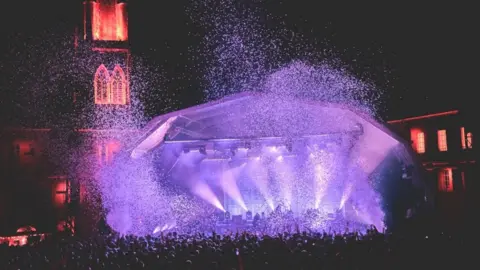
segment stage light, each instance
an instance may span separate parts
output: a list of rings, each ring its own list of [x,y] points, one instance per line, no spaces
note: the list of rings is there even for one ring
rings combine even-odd
[[[271,153],[275,153],[279,151],[278,150],[276,146],[271,146],[267,148]]]
[[[200,153],[204,155],[207,155],[206,148],[204,147],[200,147],[199,152]]]

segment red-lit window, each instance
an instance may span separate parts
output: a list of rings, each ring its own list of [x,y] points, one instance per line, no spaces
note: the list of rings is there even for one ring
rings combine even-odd
[[[34,141],[24,140],[17,140],[13,142],[13,151],[14,155],[18,160],[20,163],[27,164],[31,164],[35,162],[36,149],[35,148],[35,143]]]
[[[94,86],[95,104],[110,104],[110,78],[109,73],[106,67],[102,64],[98,68],[95,74],[94,79]]]
[[[439,151],[444,152],[448,150],[447,141],[447,135],[446,130],[440,130],[437,132],[438,138],[438,147]]]
[[[410,136],[412,144],[412,148],[418,153],[425,153],[426,150],[425,145],[426,147],[425,140],[425,133],[419,128],[418,128],[415,127],[410,129]]]
[[[111,79],[111,84],[110,88],[111,94],[110,93],[111,99],[111,104],[116,104],[123,105],[127,103],[127,82],[125,74],[122,68],[118,65],[116,65],[113,71]]]
[[[125,3],[117,3],[117,1],[113,1],[113,4],[98,2],[92,2],[92,32],[94,40],[111,41],[126,41],[128,38],[128,33],[127,18],[126,7]]]
[[[468,132],[466,136],[466,146],[468,149],[472,149],[473,147],[473,136],[471,132]]]
[[[127,90],[128,84],[125,73],[122,68],[118,65],[115,66],[111,76],[106,67],[102,63],[97,70],[94,77],[94,86],[95,104],[106,104],[125,105],[127,102]]]
[[[441,169],[438,174],[438,181],[439,190],[445,192],[449,192],[453,191],[453,176],[452,169],[450,168],[443,168],[445,169]]]
[[[425,134],[423,132],[419,132],[417,135],[416,149],[417,153],[425,153]]]
[[[70,189],[69,182],[66,178],[65,176],[55,176],[49,178],[53,180],[54,194],[54,202],[56,206],[60,206],[64,205],[69,202],[70,198]]]
[[[115,154],[119,152],[120,148],[120,144],[116,141],[113,141],[102,144],[101,143],[97,145],[97,159],[100,165],[107,164],[111,163],[113,160]]]

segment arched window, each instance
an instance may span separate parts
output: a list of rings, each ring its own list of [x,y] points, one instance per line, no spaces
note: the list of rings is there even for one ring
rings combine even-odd
[[[114,68],[112,75],[111,82],[110,90],[111,92],[110,97],[111,95],[111,104],[118,104],[123,105],[127,103],[127,81],[123,69],[118,65],[117,64]]]
[[[95,104],[109,104],[111,99],[110,94],[110,78],[109,73],[106,67],[102,64],[98,68],[95,74],[94,79],[94,90]]]

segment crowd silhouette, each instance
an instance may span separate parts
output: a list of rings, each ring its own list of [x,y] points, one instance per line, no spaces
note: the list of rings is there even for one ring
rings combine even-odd
[[[473,238],[439,232],[429,234],[421,233],[382,233],[372,227],[364,233],[354,232],[335,233],[321,232],[302,232],[298,230],[271,235],[249,232],[234,232],[221,235],[214,233],[201,233],[185,235],[174,233],[167,233],[152,237],[121,236],[113,233],[86,238],[53,236],[39,243],[18,247],[0,246],[0,269],[143,269],[194,270],[218,269],[239,270],[260,269],[264,270],[283,269],[303,270],[314,269],[403,269],[418,268],[445,269],[455,267],[456,269],[471,268],[468,260],[474,253]]]

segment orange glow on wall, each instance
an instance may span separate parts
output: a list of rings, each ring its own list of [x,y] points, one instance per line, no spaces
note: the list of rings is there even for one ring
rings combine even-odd
[[[418,120],[432,118],[436,117],[454,115],[459,113],[459,111],[457,110],[453,110],[451,111],[443,112],[419,116],[406,118],[402,119],[387,121],[387,123],[391,124],[404,122]]]
[[[92,35],[94,40],[105,41],[128,41],[128,25],[127,18],[126,7],[125,3],[117,3],[117,1],[99,1],[97,2],[92,2]],[[112,3],[105,3],[110,2]]]
[[[102,63],[98,68],[95,74],[94,79],[94,90],[95,104],[102,104],[123,105],[127,104],[128,86],[128,82],[125,74],[122,68],[118,65],[115,66],[113,71],[111,75],[106,67]]]
[[[448,150],[447,141],[447,135],[446,130],[438,130],[437,134],[438,138],[438,147],[439,151],[444,152]]]
[[[452,192],[453,190],[453,177],[452,168],[442,168],[438,173],[438,186],[440,191],[447,192]]]
[[[411,135],[412,147],[417,153],[425,153],[426,149],[425,144],[425,134],[420,129],[416,128],[412,128],[410,131]]]

